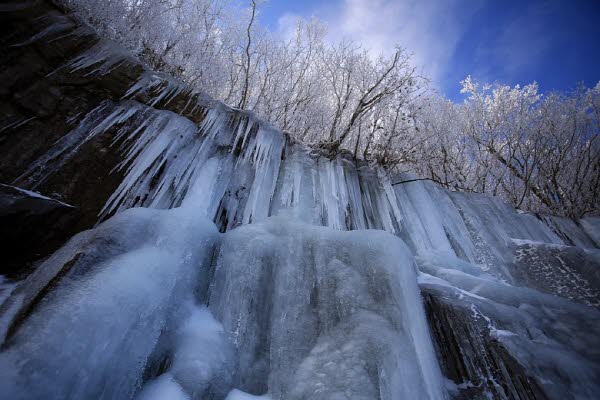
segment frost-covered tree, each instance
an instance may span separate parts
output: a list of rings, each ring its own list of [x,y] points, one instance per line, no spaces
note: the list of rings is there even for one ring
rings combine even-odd
[[[600,187],[599,154],[600,86],[590,89],[580,88],[569,94],[551,93],[542,97],[536,84],[517,86],[479,84],[468,76],[462,83],[465,102],[455,104],[427,90],[427,81],[417,74],[408,54],[398,46],[387,56],[376,56],[355,42],[345,39],[332,43],[325,40],[326,27],[316,19],[298,20],[292,33],[280,37],[260,24],[260,1],[239,2],[235,0],[59,0],[63,4],[106,36],[120,43],[153,68],[175,75],[187,83],[232,106],[252,110],[293,137],[311,145],[322,154],[333,158],[343,150],[384,167],[392,174],[400,171],[411,170],[452,190],[486,193],[502,197],[517,207],[578,217],[599,211]]]
[[[456,105],[444,100],[429,101],[419,124],[428,138],[420,150],[421,157],[414,167],[421,174],[450,188],[498,195],[520,208],[538,211],[546,211],[577,218],[600,209],[600,143],[598,138],[600,115],[600,84],[592,89],[579,88],[570,94],[551,93],[546,96],[541,96],[535,83],[527,86],[479,85],[468,76],[463,82],[463,92],[468,96],[463,104]]]
[[[375,57],[353,41],[345,40],[332,44],[325,42],[325,25],[314,19],[298,22],[292,37],[283,39],[275,36],[259,24],[260,2],[252,1],[245,8],[232,1],[202,0],[114,0],[103,2],[84,0],[62,0],[64,4],[107,36],[121,43],[153,68],[173,74],[213,96],[235,107],[251,109],[300,140],[317,144],[333,156],[344,148],[358,155],[390,164],[400,160],[389,146],[411,127],[411,100],[424,86],[424,80],[416,75],[405,50],[397,47],[390,57]]]

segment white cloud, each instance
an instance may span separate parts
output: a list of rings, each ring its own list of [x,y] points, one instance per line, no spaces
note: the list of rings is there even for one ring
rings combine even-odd
[[[441,88],[441,84],[453,67],[450,63],[454,52],[470,23],[470,18],[483,5],[481,0],[352,0],[327,1],[317,9],[312,10],[312,14],[327,24],[329,41],[337,41],[343,38],[350,38],[360,43],[376,57],[380,54],[388,55],[392,53],[396,45],[403,47],[411,54],[414,65],[426,76],[430,78],[434,87]],[[293,34],[297,20],[310,16],[291,13],[287,13],[278,18],[276,32],[284,38],[290,38]]]
[[[311,10],[311,15],[301,15],[287,12],[278,18],[276,33],[287,39],[292,37],[297,21],[314,15],[327,24],[329,41],[337,41],[343,38],[349,38],[362,44],[364,48],[368,48],[374,57],[380,54],[389,55],[394,51],[396,45],[403,47],[412,55],[413,64],[426,76],[432,80],[433,86],[442,89],[443,83],[453,69],[451,63],[452,57],[461,39],[470,25],[472,16],[483,4],[483,0],[471,0],[467,2],[460,0],[338,0],[325,2],[321,7]]]
[[[276,33],[281,36],[285,40],[289,40],[293,38],[295,33],[296,27],[299,21],[303,19],[303,17],[297,14],[288,12],[279,17],[277,23],[277,29]]]
[[[392,52],[396,44],[406,48],[413,56],[413,61],[416,66],[422,69],[424,74],[432,79],[434,85],[438,86],[448,68],[453,54],[467,26],[467,20],[480,5],[470,1],[469,8],[459,7],[457,0],[444,0],[438,1],[416,0],[344,0],[335,7],[330,7],[324,15],[320,15],[328,24],[331,37],[335,40],[345,36],[360,42],[375,54]]]

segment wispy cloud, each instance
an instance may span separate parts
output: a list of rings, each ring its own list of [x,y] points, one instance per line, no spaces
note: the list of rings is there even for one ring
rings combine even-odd
[[[374,56],[393,53],[395,45],[403,46],[412,56],[413,62],[420,72],[431,79],[433,87],[454,98],[459,91],[459,81],[470,74],[483,81],[502,81],[508,83],[529,83],[518,81],[529,75],[523,72],[538,67],[561,37],[560,31],[554,32],[549,25],[549,16],[561,14],[556,0],[540,0],[528,5],[491,5],[480,0],[336,0],[310,11],[327,24],[331,41],[339,40],[344,37],[353,39],[369,49]],[[279,17],[278,28],[283,36],[291,34],[297,19],[310,16],[288,13]]]
[[[277,21],[277,32],[284,40],[288,40],[294,37],[297,24],[300,20],[304,19],[301,15],[294,13],[287,12],[280,16]]]
[[[348,37],[360,42],[375,54],[392,52],[396,44],[406,48],[413,56],[413,62],[423,73],[431,78],[434,85],[438,87],[445,76],[456,47],[463,36],[468,25],[465,21],[481,6],[478,1],[469,2],[468,6],[457,0],[436,1],[418,0],[343,0],[335,7],[330,7],[323,16],[329,26],[330,34],[333,38]]]

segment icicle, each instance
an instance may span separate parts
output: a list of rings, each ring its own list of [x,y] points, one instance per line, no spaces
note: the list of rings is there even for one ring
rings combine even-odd
[[[104,116],[112,109],[113,105],[110,101],[105,101],[89,113],[79,124],[75,129],[68,133],[60,139],[41,157],[31,164],[29,168],[13,182],[17,185],[34,189],[46,180],[48,176],[64,165],[67,161],[73,157],[81,146],[98,134],[106,130],[116,122],[114,118]]]
[[[48,38],[52,38],[54,36],[74,29],[75,25],[72,20],[67,17],[62,15],[58,16],[53,15],[51,20],[47,16],[43,18],[49,21],[49,25],[43,29],[39,32],[35,34],[27,40],[23,42],[11,45],[14,47],[20,47],[28,45],[36,42],[42,39]]]
[[[137,60],[130,55],[128,51],[112,42],[101,40],[100,41],[67,63],[58,68],[49,74],[49,76],[63,69],[68,69],[72,72],[83,70],[93,67],[84,75],[106,75],[116,68],[125,63],[137,64]]]
[[[191,98],[191,89],[183,83],[173,78],[168,75],[152,71],[145,71],[132,86],[128,90],[123,97],[128,98],[132,97],[138,94],[146,94],[152,97],[151,98],[149,105],[153,106],[165,100],[167,104],[181,93],[189,93]]]
[[[198,163],[197,158],[201,142],[196,140],[198,129],[192,122],[176,114],[166,111],[157,111],[145,107],[143,114],[143,118],[137,129],[133,130],[125,141],[127,146],[125,156],[118,169],[126,168],[125,177],[117,189],[108,200],[101,212],[102,217],[115,211],[133,206],[143,198],[142,205],[158,208],[169,208],[177,205],[181,198],[173,195],[173,191],[182,194],[182,190],[179,186],[186,171],[191,166]],[[187,185],[187,180],[182,182]]]
[[[355,164],[351,164],[346,167],[345,180],[346,189],[348,194],[348,208],[352,214],[349,217],[351,224],[350,229],[367,229],[366,221],[364,219],[364,210],[361,197],[361,190],[358,172],[357,172]]]
[[[275,189],[279,172],[281,157],[285,140],[282,134],[269,127],[259,126],[256,136],[248,146],[243,156],[247,160],[252,155],[252,161],[256,169],[255,176],[244,213],[243,222],[246,223],[259,221],[268,217],[271,203]]]

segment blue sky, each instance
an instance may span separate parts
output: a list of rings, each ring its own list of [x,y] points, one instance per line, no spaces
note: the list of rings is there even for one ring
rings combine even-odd
[[[453,100],[460,100],[460,81],[469,74],[481,81],[506,83],[511,85],[538,82],[542,91],[572,89],[578,81],[593,87],[600,79],[600,0],[536,0],[532,1],[450,0],[269,0],[262,5],[261,18],[273,31],[284,32],[299,18],[318,17],[328,25],[330,41],[345,36],[361,42],[375,52],[387,52],[397,43],[412,52],[415,64],[422,68],[424,73],[432,78],[434,87]]]

